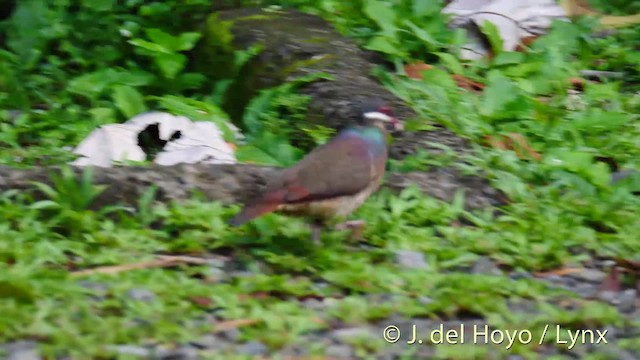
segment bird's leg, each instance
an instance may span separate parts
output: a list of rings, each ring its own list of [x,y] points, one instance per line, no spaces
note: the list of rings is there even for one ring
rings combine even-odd
[[[334,228],[339,231],[344,230],[351,229],[351,239],[359,241],[363,239],[363,234],[364,228],[366,224],[365,220],[358,219],[360,220],[352,220],[337,224]]]
[[[314,244],[314,245],[319,246],[321,245],[321,235],[324,224],[319,221],[315,220],[310,223],[311,232],[311,238]]]

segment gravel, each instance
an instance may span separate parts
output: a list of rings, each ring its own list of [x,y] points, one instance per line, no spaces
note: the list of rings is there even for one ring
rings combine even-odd
[[[34,341],[17,341],[6,344],[0,348],[3,348],[7,356],[6,360],[41,360],[42,358],[38,348],[38,344]]]
[[[236,349],[239,354],[255,356],[265,355],[268,354],[269,350],[264,344],[258,341],[251,341],[245,344]]]
[[[395,252],[395,261],[397,265],[404,268],[408,268],[423,269],[429,267],[425,259],[423,253],[409,250],[399,250]]]
[[[156,295],[152,291],[145,289],[132,289],[127,292],[127,295],[131,300],[145,302],[150,302],[156,299]]]

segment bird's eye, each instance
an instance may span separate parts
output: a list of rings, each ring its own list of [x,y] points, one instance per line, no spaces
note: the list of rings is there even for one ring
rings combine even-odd
[[[381,106],[378,110],[378,111],[390,116],[392,115],[392,111],[390,107],[385,105],[386,106]]]

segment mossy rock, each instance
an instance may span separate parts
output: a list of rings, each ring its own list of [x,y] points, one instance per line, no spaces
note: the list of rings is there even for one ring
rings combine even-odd
[[[240,124],[245,107],[260,90],[278,85],[295,78],[320,72],[327,73],[334,79],[312,82],[301,87],[300,92],[311,97],[306,119],[311,124],[319,124],[335,129],[339,129],[358,120],[359,103],[370,96],[384,99],[392,105],[398,117],[405,120],[415,118],[416,113],[377,81],[372,72],[374,65],[370,53],[359,48],[355,43],[336,32],[333,27],[319,17],[292,10],[275,11],[271,10],[241,8],[216,12],[209,16],[196,60],[200,66],[199,70],[207,73],[212,80],[233,79],[223,107],[236,123]],[[433,130],[405,133],[395,138],[390,150],[390,158],[401,159],[421,149],[431,154],[442,153],[442,149],[432,144],[445,144],[459,154],[470,151],[467,142],[442,126],[436,126]],[[435,187],[443,190],[434,195],[444,199],[451,199],[456,190],[466,188],[467,195],[477,204],[496,203],[496,193],[485,180],[474,176],[464,176],[453,169],[439,169],[440,173],[430,172],[424,173],[429,182],[414,180],[417,184],[447,182]],[[239,74],[230,74],[234,53],[256,45],[261,45],[264,49],[243,67]]]
[[[200,70],[208,74],[212,80],[218,80],[228,75],[233,61],[234,51],[247,49],[252,46],[263,45],[263,51],[246,65],[236,77],[223,106],[235,122],[239,123],[246,105],[260,90],[278,85],[290,79],[319,72],[329,73],[334,79],[330,81],[317,81],[301,87],[301,93],[310,95],[312,99],[308,110],[307,119],[310,123],[320,124],[336,129],[358,120],[358,104],[367,97],[377,97],[387,100],[401,119],[408,119],[416,117],[415,112],[378,82],[371,73],[374,65],[370,60],[371,56],[352,41],[337,33],[333,27],[321,18],[293,10],[278,11],[252,8],[241,8],[216,12],[209,16],[205,28],[199,56]],[[392,157],[400,158],[413,153],[419,148],[429,147],[426,141],[421,141],[422,135],[430,141],[438,139],[455,149],[462,150],[468,148],[463,140],[444,128],[438,128],[423,134],[406,134],[406,143],[399,137],[391,150]],[[432,152],[440,152],[435,148],[431,147]],[[233,38],[228,38],[229,30]]]

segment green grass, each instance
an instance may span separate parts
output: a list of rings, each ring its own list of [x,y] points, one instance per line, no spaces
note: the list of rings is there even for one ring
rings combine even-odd
[[[275,351],[301,341],[306,333],[331,328],[332,324],[359,325],[381,321],[394,314],[441,319],[484,318],[497,328],[531,329],[535,336],[548,323],[579,329],[634,322],[603,303],[577,299],[573,309],[567,309],[556,299],[569,295],[533,280],[466,274],[466,270],[481,256],[487,256],[506,270],[541,271],[579,263],[596,255],[640,261],[640,199],[630,193],[640,187],[638,180],[613,186],[609,184],[610,169],[598,159],[610,159],[622,168],[640,169],[639,72],[639,25],[602,39],[591,38],[594,22],[558,23],[526,53],[502,53],[492,60],[462,65],[454,55],[461,38],[447,30],[436,5],[421,10],[402,0],[396,9],[384,11],[384,2],[305,1],[280,2],[320,14],[364,46],[382,51],[396,64],[421,59],[439,66],[420,81],[389,72],[378,72],[381,81],[416,110],[425,123],[442,123],[472,143],[474,152],[454,164],[467,173],[482,173],[511,199],[498,216],[488,210],[464,211],[457,200],[446,204],[410,188],[399,194],[377,193],[354,215],[368,221],[365,236],[372,247],[367,249],[349,242],[346,233],[329,232],[324,235],[325,246],[316,249],[308,240],[309,232],[303,221],[270,214],[240,228],[228,228],[224,221],[239,209],[196,199],[182,204],[155,204],[147,196],[136,210],[116,207],[92,211],[86,205],[102,189],[61,177],[48,192],[49,201],[36,202],[25,194],[10,191],[0,196],[0,314],[13,314],[0,317],[0,342],[28,338],[40,340],[47,356],[70,356],[74,359],[103,358],[110,344],[177,344],[196,339],[216,328],[201,319],[212,312],[221,320],[250,319],[256,323],[240,328],[240,340],[258,339]],[[85,4],[78,13],[63,2],[49,9],[38,1],[21,4],[14,17],[0,24],[7,37],[0,58],[0,164],[21,167],[62,164],[73,158],[68,150],[101,124],[123,121],[140,111],[157,107],[192,116],[202,109],[201,119],[223,124],[230,120],[220,108],[225,89],[224,80],[212,85],[184,59],[196,41],[193,24],[205,14],[208,1],[129,3],[115,7]],[[292,164],[313,142],[296,148],[295,134],[278,132],[282,112],[297,120],[307,101],[285,86],[268,91],[251,104],[256,111],[245,118],[250,143],[243,157],[272,164]],[[158,253],[203,256],[225,254],[246,274],[234,277],[209,265],[133,270],[111,275],[71,276],[72,270],[149,261]],[[486,135],[521,133],[544,158],[540,161],[522,160],[514,153],[481,146]],[[587,84],[579,104],[567,95],[569,80],[582,69],[623,71],[623,81]],[[394,251],[402,248],[424,253],[428,266],[423,269],[400,269],[394,262]],[[392,164],[400,170],[420,170],[452,162],[449,155],[437,160],[420,155]],[[446,346],[437,348],[439,358],[480,358],[488,349]],[[450,76],[453,72],[487,84],[482,96],[459,90]],[[361,357],[389,347],[381,338],[352,343]],[[536,315],[523,315],[509,309],[508,301],[532,300]],[[311,296],[330,300],[325,311],[312,311],[299,301]],[[156,294],[151,301],[133,301],[127,291],[144,288]],[[303,129],[318,144],[328,136],[326,129]],[[535,358],[532,347],[517,345],[508,352]],[[393,294],[392,300],[376,303],[368,301],[374,294]],[[640,338],[630,338],[622,344],[635,349]],[[170,48],[169,54],[159,51],[148,41]],[[323,354],[323,346],[310,347],[310,353]],[[421,31],[402,19],[424,25]],[[105,289],[91,288],[90,283],[105,284]]]

